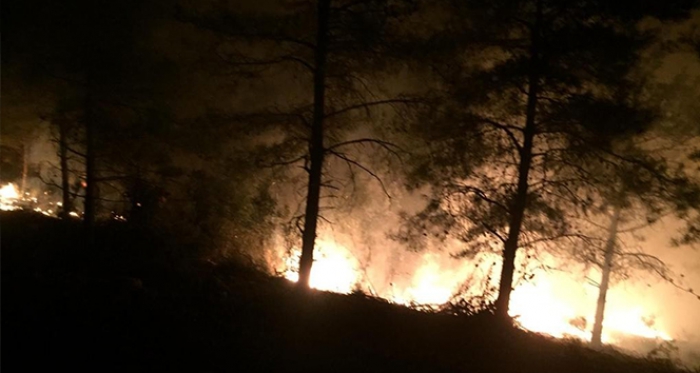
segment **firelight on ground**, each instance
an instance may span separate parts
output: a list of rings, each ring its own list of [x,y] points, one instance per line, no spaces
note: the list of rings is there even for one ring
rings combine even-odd
[[[524,329],[561,338],[567,337],[590,341],[596,293],[579,285],[579,291],[574,290],[578,284],[574,281],[566,282],[561,276],[543,272],[533,280],[516,287],[512,294],[510,305],[510,314]],[[310,286],[316,289],[344,293],[349,293],[356,289],[363,289],[363,278],[358,261],[347,248],[336,244],[331,240],[318,240],[310,280]],[[449,301],[459,284],[459,279],[454,278],[454,272],[441,268],[439,264],[427,255],[423,257],[425,262],[416,269],[409,286],[402,289],[392,288],[390,294],[377,294],[397,304],[412,305],[440,305]],[[644,321],[650,314],[645,311],[641,299],[636,299],[628,307],[612,304],[608,304],[604,325],[603,342],[616,344],[621,336],[663,340],[674,339],[659,325],[654,325]],[[298,265],[300,250],[295,248],[285,261],[286,270],[283,274],[288,280],[296,282],[298,278]]]

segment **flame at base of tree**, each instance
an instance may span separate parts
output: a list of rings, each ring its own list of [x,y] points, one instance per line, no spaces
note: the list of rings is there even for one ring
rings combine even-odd
[[[339,293],[349,293],[353,291],[358,284],[360,278],[358,274],[357,264],[357,260],[353,258],[348,250],[331,242],[327,241],[317,240],[316,247],[314,254],[315,258],[309,285],[313,288],[320,290],[331,291]],[[286,269],[284,272],[284,277],[289,280],[294,282],[298,281],[298,267],[301,251],[299,248],[293,248],[290,255],[286,257]]]
[[[332,239],[320,238],[317,243],[310,281],[311,288],[342,293],[349,293],[355,290],[366,290],[393,303],[411,306],[440,306],[452,300],[463,287],[465,271],[442,267],[432,254],[421,255],[422,262],[413,270],[411,279],[402,287],[394,283],[389,284],[384,292],[377,292],[362,270],[359,262],[348,248],[337,244]],[[510,304],[510,314],[522,328],[558,338],[574,338],[590,342],[597,291],[597,287],[577,281],[564,274],[542,271],[528,281],[519,284],[513,292]],[[653,314],[644,308],[644,301],[640,298],[624,299],[624,304],[611,301],[608,305],[604,322],[603,342],[611,344],[620,344],[626,339],[640,338],[661,341],[674,340],[664,329],[662,325],[655,323]],[[283,258],[281,275],[291,281],[297,281],[300,250],[293,247]],[[496,286],[496,279],[488,277],[489,286]],[[475,268],[473,263],[468,263],[461,268]],[[490,254],[489,261],[498,260],[497,256]]]
[[[510,313],[522,327],[528,330],[546,334],[559,338],[567,337],[590,341],[597,288],[586,289],[582,287],[577,291],[575,282],[566,283],[560,276],[541,274],[536,281],[523,284],[515,289],[512,296],[510,306]],[[647,320],[653,319],[644,309],[642,305],[632,303],[625,305],[610,302],[606,310],[602,340],[606,343],[614,344],[623,342],[624,338],[635,337],[650,339],[673,340],[670,336]],[[572,290],[567,294],[562,294],[565,287]],[[558,288],[554,286],[557,282],[561,284]]]

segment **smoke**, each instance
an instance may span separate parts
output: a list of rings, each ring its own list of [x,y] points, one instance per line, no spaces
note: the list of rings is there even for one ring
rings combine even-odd
[[[352,169],[332,158],[328,160],[325,180],[333,187],[325,188],[317,241],[316,266],[326,271],[336,265],[336,278],[350,278],[353,284],[317,286],[322,289],[349,292],[356,289],[401,304],[442,304],[458,294],[468,298],[481,295],[497,284],[501,261],[497,254],[484,253],[473,258],[454,258],[466,244],[454,238],[438,238],[428,235],[421,247],[409,247],[392,238],[402,224],[404,214],[412,215],[423,209],[428,202],[429,189],[408,190],[403,175],[380,148],[364,147],[346,153],[367,166],[380,180],[362,170]],[[700,302],[693,296],[680,290],[648,273],[641,272],[613,284],[608,294],[604,341],[631,352],[645,355],[663,343],[671,343],[679,348],[678,357],[688,364],[695,364],[694,351],[700,350],[700,321],[695,317],[700,309]],[[543,248],[535,258],[527,258],[524,252],[518,253],[519,274],[511,303],[511,312],[524,328],[561,337],[570,336],[586,339],[590,337],[598,292],[596,281],[601,275],[588,266],[560,258]],[[271,268],[292,280],[300,244],[300,232],[292,222],[303,212],[306,176],[302,169],[286,173],[286,182],[275,184],[273,193],[284,213],[277,223],[290,228],[278,230],[276,239],[268,248]],[[681,224],[667,219],[637,234],[648,239],[639,243],[645,251],[664,260],[675,273],[682,274],[684,286],[700,288],[700,255],[691,248],[672,248],[671,239]],[[369,126],[361,126],[355,132],[346,135],[346,139],[377,136]],[[312,271],[312,287],[316,276],[325,276]],[[354,271],[354,275],[345,274],[346,269]]]

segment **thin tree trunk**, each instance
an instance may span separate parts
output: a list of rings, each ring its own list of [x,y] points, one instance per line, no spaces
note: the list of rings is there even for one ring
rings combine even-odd
[[[85,119],[86,173],[86,183],[84,205],[84,223],[89,242],[92,238],[95,220],[96,187],[95,182],[96,178],[95,161],[94,106],[94,101],[92,96],[93,92],[89,84],[86,91],[85,110]]]
[[[325,151],[323,141],[323,128],[325,112],[325,87],[328,33],[328,22],[330,7],[330,0],[319,0],[317,7],[317,37],[315,55],[314,88],[314,107],[311,138],[309,145],[310,159],[308,189],[305,214],[304,230],[302,240],[302,250],[299,267],[299,276],[298,285],[302,288],[308,288],[313,260],[313,254],[317,228],[319,208],[322,172]]]
[[[60,217],[65,219],[69,218],[69,214],[72,209],[72,199],[70,193],[70,188],[68,162],[67,125],[62,117],[59,126],[59,151],[61,175],[62,201],[62,207]]]
[[[609,286],[610,275],[612,270],[612,262],[614,257],[616,240],[619,221],[621,210],[620,206],[615,206],[609,229],[609,234],[606,243],[604,261],[602,269],[602,276],[599,288],[599,294],[597,302],[596,311],[592,333],[591,344],[595,347],[600,347],[602,344],[602,336],[603,324],[607,293]]]
[[[20,191],[20,194],[21,198],[25,198],[26,188],[26,183],[28,171],[28,147],[23,142],[22,147],[22,157],[23,161],[22,176]]]
[[[530,65],[528,94],[526,112],[526,124],[523,132],[524,136],[522,148],[520,150],[520,160],[518,168],[518,181],[516,193],[510,204],[510,216],[508,236],[504,244],[502,269],[499,286],[499,293],[495,305],[497,315],[505,319],[509,317],[508,310],[515,267],[515,261],[522,224],[527,205],[528,183],[532,160],[533,145],[536,128],[537,96],[539,89],[540,70],[539,32],[542,14],[541,3],[537,2],[536,24],[532,31],[530,54]]]

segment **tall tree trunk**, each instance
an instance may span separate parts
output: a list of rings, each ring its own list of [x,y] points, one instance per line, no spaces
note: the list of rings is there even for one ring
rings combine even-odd
[[[508,236],[504,244],[502,269],[499,286],[499,293],[495,305],[497,315],[505,319],[509,317],[508,310],[515,267],[515,261],[523,219],[527,205],[527,197],[529,185],[528,180],[532,161],[533,143],[536,132],[537,95],[539,90],[540,70],[540,33],[542,13],[541,2],[538,0],[535,25],[532,30],[530,53],[529,82],[526,112],[526,121],[523,133],[524,137],[522,147],[520,151],[520,161],[518,167],[518,180],[516,193],[509,205],[510,211],[509,229]]]
[[[621,209],[619,206],[615,206],[611,219],[608,238],[606,242],[604,261],[602,269],[602,276],[599,288],[599,292],[592,334],[591,343],[594,347],[600,347],[602,344],[602,336],[603,324],[607,293],[609,286],[610,275],[612,270],[612,263],[615,252],[615,246]]]
[[[96,178],[95,159],[95,145],[94,120],[95,120],[93,91],[89,82],[86,90],[85,107],[85,123],[86,171],[86,184],[84,202],[84,223],[89,242],[92,241],[95,219],[96,205],[96,187],[95,182]]]
[[[325,111],[325,87],[327,52],[328,36],[328,22],[330,7],[330,0],[319,0],[317,7],[317,31],[315,55],[314,88],[314,108],[310,142],[309,143],[310,162],[309,169],[308,190],[306,203],[304,229],[302,240],[302,250],[299,267],[299,276],[298,285],[302,288],[308,288],[313,260],[313,254],[316,235],[319,209],[322,172],[325,151],[323,141],[323,130]]]
[[[22,176],[20,191],[20,198],[24,198],[25,197],[26,189],[26,183],[28,171],[28,148],[24,142],[22,145],[22,157],[23,161]]]
[[[72,200],[70,192],[70,187],[68,163],[68,145],[67,141],[68,133],[67,124],[62,117],[59,126],[59,152],[61,176],[62,200],[62,207],[60,217],[65,219],[69,218],[69,214],[72,209]]]

